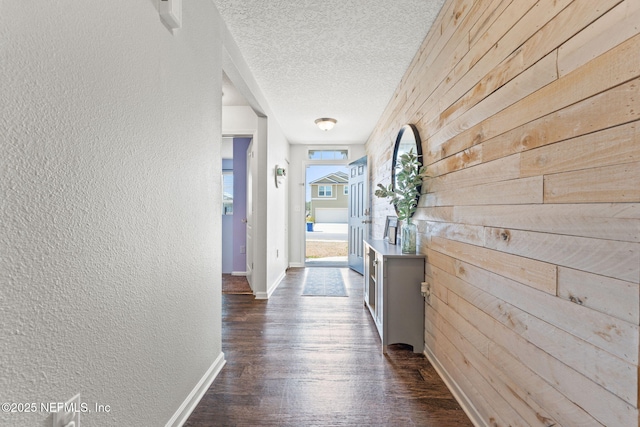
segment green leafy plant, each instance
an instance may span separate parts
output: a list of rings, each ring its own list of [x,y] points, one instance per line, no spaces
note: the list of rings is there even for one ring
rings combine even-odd
[[[396,183],[395,188],[392,182],[386,187],[379,183],[374,194],[378,197],[388,199],[390,204],[395,205],[399,221],[404,221],[410,219],[417,209],[418,198],[423,178],[425,175],[425,167],[421,166],[418,155],[412,149],[408,152],[400,156],[396,165],[395,177]]]

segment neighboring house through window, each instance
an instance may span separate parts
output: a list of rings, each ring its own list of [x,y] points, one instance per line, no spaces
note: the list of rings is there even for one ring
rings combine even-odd
[[[308,206],[308,211],[310,215],[316,223],[348,223],[348,174],[340,170],[337,170],[328,174],[309,183],[311,187],[311,199]]]

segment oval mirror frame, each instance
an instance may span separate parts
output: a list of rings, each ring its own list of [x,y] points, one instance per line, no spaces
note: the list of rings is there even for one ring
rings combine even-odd
[[[395,190],[396,186],[396,170],[399,157],[403,154],[410,151],[412,147],[417,154],[419,162],[419,168],[423,165],[422,160],[422,149],[420,137],[416,126],[412,124],[405,124],[398,133],[395,144],[392,161],[392,170],[391,181]],[[418,186],[418,195],[415,202],[417,202],[420,196],[421,186]],[[395,207],[397,214],[397,208]]]

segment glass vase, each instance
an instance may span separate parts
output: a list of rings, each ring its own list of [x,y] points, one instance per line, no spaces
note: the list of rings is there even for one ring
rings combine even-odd
[[[410,219],[405,220],[401,227],[401,249],[402,253],[412,254],[416,253],[417,227]]]

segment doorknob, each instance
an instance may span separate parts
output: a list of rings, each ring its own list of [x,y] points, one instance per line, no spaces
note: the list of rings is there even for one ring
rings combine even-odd
[[[247,218],[243,218],[242,221],[243,223],[247,223],[248,222]]]
[[[372,220],[363,220],[362,222],[363,224],[367,224],[372,223]]]

